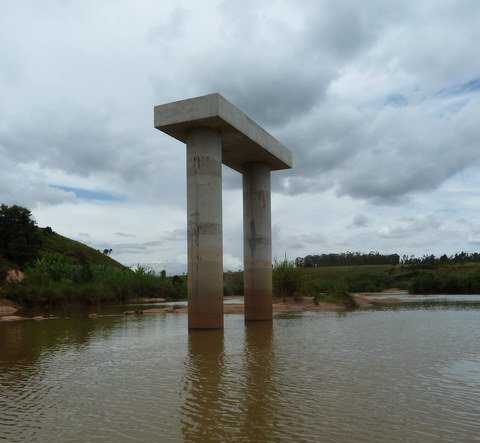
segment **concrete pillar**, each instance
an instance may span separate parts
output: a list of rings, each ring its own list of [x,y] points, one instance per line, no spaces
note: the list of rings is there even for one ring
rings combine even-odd
[[[195,128],[190,130],[187,140],[187,202],[188,236],[188,325],[190,329],[217,328],[223,328],[223,258],[222,235],[222,143],[220,133],[212,129],[206,128]]]
[[[245,320],[272,320],[272,264],[271,241],[271,203],[270,170],[269,166],[263,163],[254,162],[245,164],[243,175],[244,241],[244,286]]]

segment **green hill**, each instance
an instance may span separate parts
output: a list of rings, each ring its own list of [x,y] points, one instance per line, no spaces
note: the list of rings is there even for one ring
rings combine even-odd
[[[123,265],[100,251],[86,245],[82,243],[63,236],[51,230],[51,228],[43,228],[35,227],[40,241],[40,246],[36,254],[37,258],[47,254],[60,254],[69,260],[72,264],[79,265],[87,264],[92,265],[101,265],[108,266],[119,269],[126,269]],[[24,267],[10,260],[0,254],[0,279],[4,275],[7,269],[12,268]]]
[[[143,297],[157,297],[173,299],[185,298],[186,292],[186,277],[169,278],[163,273],[157,276],[153,270],[141,267],[132,270],[122,265],[107,255],[84,244],[55,233],[50,227],[39,228],[32,216],[31,211],[18,205],[9,206],[1,204],[0,209],[0,296],[22,305],[52,305],[74,303],[92,304],[102,302],[121,302],[131,299]],[[25,274],[19,278],[6,280],[7,272],[10,268],[19,269]]]
[[[40,234],[41,244],[39,256],[46,253],[57,253],[67,257],[76,264],[82,264],[87,263],[93,265],[107,265],[119,268],[125,268],[121,264],[105,254],[80,242],[68,238],[54,232],[49,228],[37,228]]]

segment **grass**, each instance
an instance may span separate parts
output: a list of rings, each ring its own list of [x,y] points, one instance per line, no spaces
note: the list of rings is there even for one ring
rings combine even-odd
[[[91,265],[102,265],[109,266],[120,269],[125,269],[125,267],[110,257],[103,253],[80,242],[68,238],[54,232],[46,228],[37,228],[40,232],[41,246],[39,255],[54,254],[60,254],[68,258],[73,262],[77,264],[89,263]]]

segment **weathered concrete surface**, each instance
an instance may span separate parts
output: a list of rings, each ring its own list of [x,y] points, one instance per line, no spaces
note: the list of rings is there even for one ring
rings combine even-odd
[[[245,320],[272,320],[272,263],[271,240],[271,203],[270,170],[268,165],[261,163],[249,163],[244,166],[243,183],[244,269],[244,286]]]
[[[190,329],[207,328],[223,328],[223,257],[222,234],[222,148],[220,132],[207,128],[197,128],[190,131],[187,138],[187,184],[188,254],[188,323]]]
[[[219,94],[211,94],[203,96],[170,103],[154,107],[154,127],[187,144],[189,130],[195,127],[209,127],[221,132],[223,147],[222,155],[224,164],[238,171],[243,173],[243,164],[250,162],[262,162],[268,165],[271,170],[287,169],[292,167],[293,162],[291,152],[241,111]]]

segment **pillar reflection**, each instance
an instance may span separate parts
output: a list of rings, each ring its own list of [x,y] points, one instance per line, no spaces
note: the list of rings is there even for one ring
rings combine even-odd
[[[228,336],[228,344],[224,343],[223,330],[190,331],[188,343],[188,355],[185,363],[184,396],[182,407],[182,429],[184,440],[191,442],[230,441],[269,441],[275,433],[275,420],[278,415],[278,392],[275,379],[272,322],[251,322],[244,330],[240,329],[234,334]]]
[[[182,407],[182,430],[185,441],[196,442],[223,441],[224,433],[220,425],[221,405],[224,395],[221,385],[224,366],[224,341],[223,330],[190,330],[188,338],[188,355],[185,363],[186,373],[184,382],[185,400]]]
[[[255,322],[248,325],[245,329],[245,348],[244,346],[246,384],[245,388],[242,423],[242,434],[249,436],[248,441],[270,441],[273,434],[276,407],[277,403],[276,398],[277,392],[274,379],[273,325],[269,322]]]

